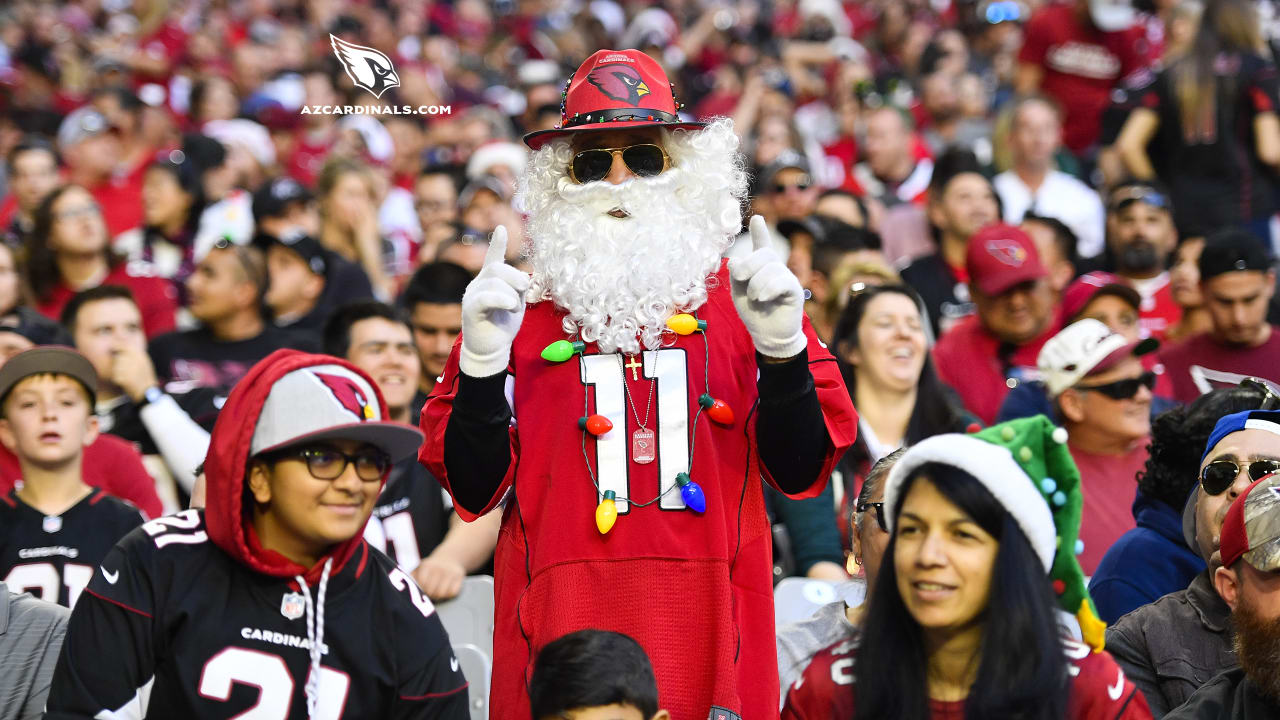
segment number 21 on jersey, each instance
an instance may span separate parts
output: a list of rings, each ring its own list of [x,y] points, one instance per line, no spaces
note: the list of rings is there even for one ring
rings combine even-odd
[[[689,397],[686,354],[683,349],[672,348],[642,352],[643,377],[655,383],[656,427],[657,454],[660,499],[659,507],[665,510],[684,510],[686,506],[676,487],[675,475],[689,470]],[[606,490],[613,490],[617,496],[616,505],[619,514],[628,513],[630,493],[628,449],[631,435],[628,431],[625,369],[622,354],[580,356],[581,379],[584,384],[595,388],[595,413],[606,417],[613,425],[613,430],[596,437],[596,473],[600,498]],[[637,410],[648,405],[634,392],[632,400]]]

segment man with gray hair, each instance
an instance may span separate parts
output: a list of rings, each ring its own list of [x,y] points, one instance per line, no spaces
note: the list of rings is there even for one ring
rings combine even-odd
[[[847,569],[853,579],[836,587],[839,599],[820,608],[811,618],[786,625],[778,630],[777,641],[780,687],[785,690],[799,680],[811,660],[821,649],[856,638],[865,608],[865,600],[870,594],[890,537],[885,528],[883,501],[884,480],[892,467],[905,452],[905,448],[899,448],[875,463],[865,479],[857,498],[851,520],[851,545]]]

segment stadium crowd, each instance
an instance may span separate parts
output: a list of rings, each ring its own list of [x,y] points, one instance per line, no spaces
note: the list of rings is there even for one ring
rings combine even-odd
[[[71,609],[112,547],[139,525],[154,537],[206,502],[205,463],[216,457],[228,405],[265,413],[262,362],[284,348],[339,357],[386,422],[417,427],[429,397],[452,396],[467,287],[500,256],[520,270],[532,269],[531,149],[521,137],[564,125],[567,81],[598,49],[639,49],[666,72],[682,122],[729,118],[750,183],[728,259],[744,263],[762,248],[748,221],[760,215],[770,245],[803,288],[804,314],[856,407],[857,437],[812,498],[764,484],[775,584],[792,576],[830,583],[841,599],[776,632],[782,718],[1280,718],[1280,479],[1280,311],[1275,260],[1280,249],[1280,9],[1270,0],[385,0],[12,0],[0,6],[0,641],[0,718],[41,718]],[[416,455],[381,458],[385,483],[362,535],[433,602],[455,598],[469,575],[493,575],[505,508],[459,501]],[[640,720],[668,720],[644,651],[624,635],[575,633],[546,645],[528,686],[535,720],[616,704]],[[335,462],[377,464],[340,447]],[[972,461],[1007,445],[998,463]],[[631,669],[605,678],[600,663]]]

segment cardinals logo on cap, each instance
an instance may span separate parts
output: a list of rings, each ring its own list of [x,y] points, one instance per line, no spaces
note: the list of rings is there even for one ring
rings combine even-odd
[[[331,392],[340,405],[362,421],[373,419],[375,414],[372,406],[364,392],[352,379],[338,375],[315,372],[314,374]]]
[[[991,256],[1003,263],[1012,267],[1020,267],[1026,262],[1028,254],[1025,248],[1013,240],[1000,240],[994,239],[986,242],[984,247]]]
[[[386,90],[400,85],[399,78],[389,57],[376,49],[350,43],[330,34],[332,48],[350,78],[355,85],[368,91],[378,99]]]
[[[637,71],[633,67],[620,63],[610,63],[598,66],[591,70],[586,80],[611,99],[636,106],[644,95],[650,94],[650,90]]]

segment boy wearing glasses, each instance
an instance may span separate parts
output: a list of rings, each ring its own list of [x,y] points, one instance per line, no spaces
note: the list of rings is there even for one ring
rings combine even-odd
[[[1089,318],[1072,323],[1045,343],[1036,362],[1068,436],[1068,447],[1081,475],[1084,506],[1080,534],[1084,547],[1078,558],[1087,576],[1093,573],[1108,548],[1135,523],[1131,509],[1136,492],[1136,474],[1144,468],[1148,455],[1147,444],[1151,429],[1150,412],[1155,375],[1144,368],[1140,357],[1155,350],[1159,343],[1151,338],[1134,342],[1097,320]]]
[[[207,507],[151,521],[124,538],[104,559],[76,607],[53,681],[46,718],[139,717],[227,717],[244,713],[273,718],[467,718],[466,684],[433,606],[408,575],[360,537],[391,463],[412,454],[421,437],[415,429],[391,422],[382,395],[366,374],[336,358],[281,350],[255,365],[232,392],[214,429],[206,463]]]
[[[1230,505],[1257,480],[1280,469],[1280,411],[1269,409],[1232,413],[1219,419],[1208,439],[1199,468],[1199,480],[1187,501],[1182,518],[1183,539],[1207,562],[1206,571],[1197,576],[1186,590],[1170,594],[1129,614],[1107,629],[1106,645],[1128,677],[1143,691],[1157,719],[1185,702],[1197,690],[1219,674],[1239,666],[1232,643],[1231,609],[1214,587],[1215,573],[1223,565],[1219,546],[1225,518]],[[1275,399],[1263,396],[1262,407],[1274,407]]]

